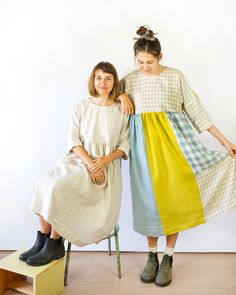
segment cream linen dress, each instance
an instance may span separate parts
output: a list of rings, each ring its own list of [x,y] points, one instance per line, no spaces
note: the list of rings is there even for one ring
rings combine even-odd
[[[76,154],[71,153],[61,159],[39,179],[30,208],[34,212],[41,215],[48,222],[49,222],[58,233],[67,240],[79,246],[87,245],[101,240],[107,236],[113,229],[118,219],[120,207],[122,187],[121,176],[121,160],[117,159],[109,164],[105,171],[106,181],[101,185],[93,184],[89,174],[85,166]],[[130,149],[129,126],[129,117],[120,111],[120,104],[115,102],[110,106],[99,106],[95,104],[89,98],[81,101],[75,106],[73,111],[71,128],[69,133],[68,152],[75,146],[82,145],[92,158],[102,157],[109,154],[117,149],[122,150],[125,154],[127,159]]]

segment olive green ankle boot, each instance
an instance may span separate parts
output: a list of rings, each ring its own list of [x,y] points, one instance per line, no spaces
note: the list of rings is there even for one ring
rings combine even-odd
[[[161,287],[164,287],[170,284],[172,280],[172,270],[173,256],[169,256],[168,254],[165,254],[163,257],[160,267],[159,271],[158,272],[155,280],[155,284]]]
[[[146,283],[150,283],[155,281],[155,279],[159,266],[158,258],[157,253],[149,252],[148,255],[148,259],[144,269],[140,276],[141,281],[145,282]]]

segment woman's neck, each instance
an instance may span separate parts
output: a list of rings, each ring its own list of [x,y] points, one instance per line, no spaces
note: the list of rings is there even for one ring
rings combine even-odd
[[[112,101],[114,100],[106,96],[102,97],[102,96],[100,97],[91,97],[91,99],[93,102],[94,103],[101,106],[107,106],[112,105],[114,101]]]

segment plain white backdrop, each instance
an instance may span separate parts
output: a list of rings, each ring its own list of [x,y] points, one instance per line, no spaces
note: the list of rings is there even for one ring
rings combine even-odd
[[[11,249],[30,246],[34,240],[38,224],[36,216],[27,209],[33,193],[35,183],[42,172],[66,153],[66,142],[72,106],[78,101],[87,97],[87,79],[94,65],[102,60],[111,61],[116,67],[120,77],[135,68],[132,45],[135,32],[140,25],[148,25],[157,33],[162,44],[163,60],[162,64],[182,70],[201,99],[216,125],[232,142],[236,143],[235,118],[236,104],[235,100],[236,86],[235,79],[236,57],[236,2],[232,0],[167,0],[163,1],[157,0],[81,1],[63,0],[0,0],[0,188],[0,250]],[[236,211],[218,218],[206,224],[181,233],[175,251],[213,251],[236,252]],[[146,251],[146,239],[132,230],[132,210],[129,183],[128,161],[123,163],[124,184],[122,205],[119,222],[120,226],[120,248],[124,251]],[[200,136],[203,142],[211,149],[223,149],[210,134],[206,133]],[[99,244],[85,247],[80,250],[102,250],[107,248],[105,241]],[[164,250],[164,238],[160,238],[159,249]]]

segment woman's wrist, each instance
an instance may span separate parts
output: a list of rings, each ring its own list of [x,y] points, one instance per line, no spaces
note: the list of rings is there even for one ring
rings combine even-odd
[[[88,159],[84,160],[85,165],[89,168],[91,167],[93,163],[93,159],[91,158],[92,159]]]
[[[120,102],[122,102],[126,99],[126,95],[122,93],[120,95],[119,93],[118,100],[120,100]]]
[[[229,144],[231,143],[225,138],[224,137],[221,141],[221,143],[224,147],[225,146]]]
[[[111,161],[110,157],[109,156],[108,154],[107,156],[105,156],[101,158],[104,162],[104,163],[107,167]]]
[[[230,144],[229,140],[213,125],[214,126],[212,126],[207,130],[224,146],[226,146]]]

